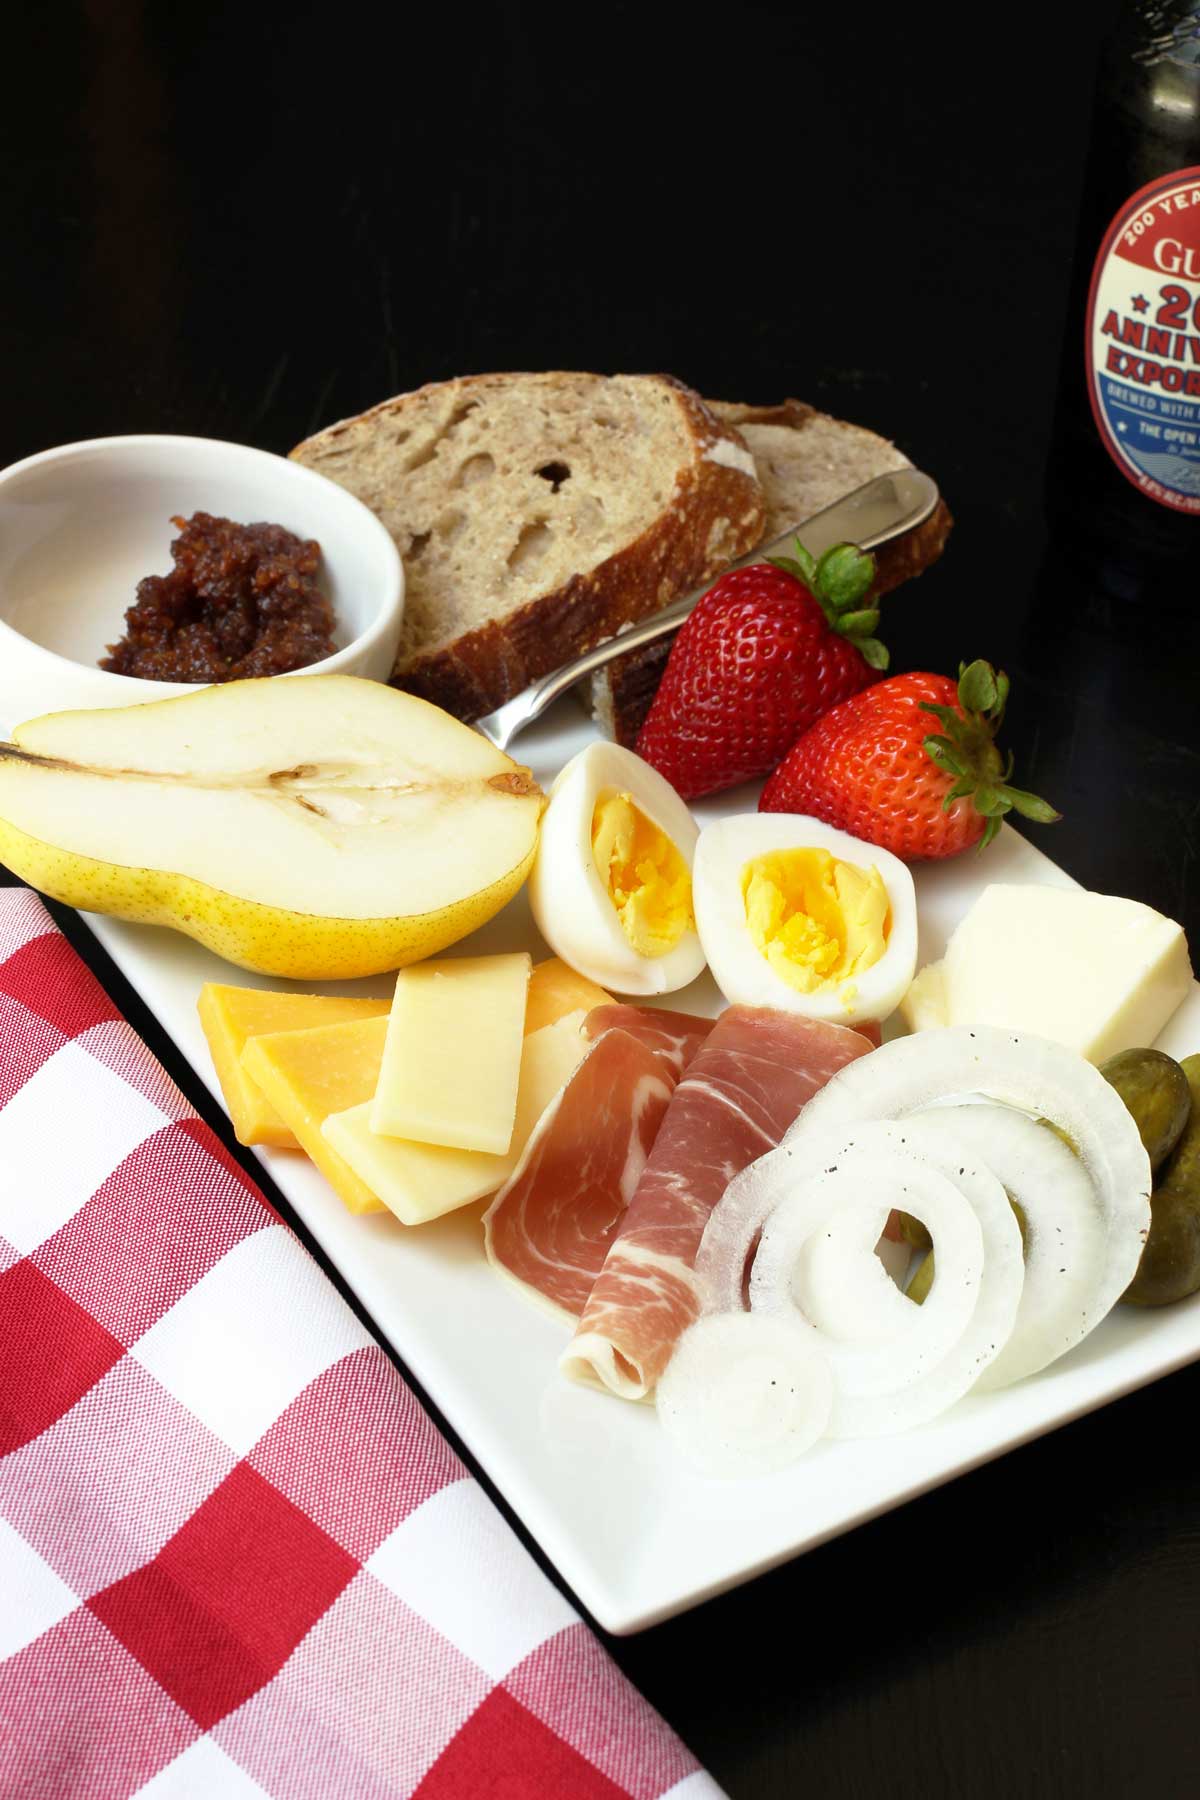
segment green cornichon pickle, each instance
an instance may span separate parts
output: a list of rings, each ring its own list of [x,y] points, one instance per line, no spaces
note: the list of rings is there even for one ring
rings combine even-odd
[[[935,1273],[934,1262],[934,1254],[931,1248],[918,1268],[906,1291],[907,1296],[917,1304],[922,1304],[932,1288]]]
[[[1100,1072],[1119,1094],[1138,1127],[1143,1144],[1150,1158],[1152,1170],[1157,1171],[1177,1144],[1192,1112],[1192,1094],[1187,1075],[1179,1063],[1161,1051],[1147,1048],[1125,1050],[1100,1065]]]
[[[932,1246],[932,1240],[927,1228],[921,1220],[903,1212],[898,1212],[896,1216],[903,1241],[914,1249],[929,1251]]]
[[[1147,1306],[1165,1305],[1200,1291],[1200,1054],[1186,1057],[1180,1066],[1191,1093],[1191,1116],[1151,1196],[1151,1227],[1134,1280],[1122,1297],[1129,1303]]]

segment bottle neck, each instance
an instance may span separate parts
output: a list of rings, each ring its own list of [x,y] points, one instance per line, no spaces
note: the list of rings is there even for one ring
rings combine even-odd
[[[1127,0],[1105,45],[1098,74],[1098,124],[1138,145],[1149,175],[1169,166],[1186,166],[1198,162],[1197,147],[1200,142],[1200,4],[1195,0]]]
[[[1127,54],[1146,64],[1167,61],[1195,63],[1200,45],[1200,7],[1195,0],[1128,0],[1121,10],[1115,36]]]

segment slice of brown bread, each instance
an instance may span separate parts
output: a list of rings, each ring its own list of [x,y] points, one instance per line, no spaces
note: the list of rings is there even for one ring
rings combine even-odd
[[[767,542],[877,476],[912,465],[889,441],[868,430],[824,414],[802,402],[790,398],[778,405],[758,406],[708,400],[707,405],[715,415],[741,432],[752,453],[766,496],[766,514],[761,541]],[[591,680],[591,708],[602,730],[621,744],[631,747],[650,707],[670,651],[670,640],[663,640],[615,660]],[[879,549],[873,593],[878,596],[919,574],[940,556],[953,519],[942,501],[928,521]]]
[[[400,548],[407,579],[405,623],[393,681],[468,720],[488,712],[541,675],[696,586],[762,538],[766,504],[752,459],[736,426],[718,420],[696,393],[671,377],[552,372],[480,375],[426,386],[330,427],[296,447],[290,455],[349,489],[379,516]]]

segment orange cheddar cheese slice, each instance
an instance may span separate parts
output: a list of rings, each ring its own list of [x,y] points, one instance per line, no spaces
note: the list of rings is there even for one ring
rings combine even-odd
[[[579,1010],[584,1012],[613,1003],[611,995],[556,956],[534,965],[528,985],[524,1028],[527,1035]]]
[[[388,1025],[387,1014],[378,1017],[353,1019],[319,1027],[251,1037],[243,1050],[241,1066],[275,1108],[285,1124],[352,1213],[384,1211],[383,1202],[348,1166],[322,1132],[324,1118],[372,1100],[379,1077]]]
[[[316,1027],[348,1020],[386,1016],[389,1000],[272,992],[241,986],[205,983],[196,1006],[237,1139],[244,1145],[264,1144],[297,1149],[298,1140],[241,1065],[241,1054],[250,1037]]]

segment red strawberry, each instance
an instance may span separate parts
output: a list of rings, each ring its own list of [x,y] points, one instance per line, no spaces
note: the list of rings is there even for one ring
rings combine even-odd
[[[862,604],[874,576],[874,560],[847,543],[830,549],[817,561],[797,542],[797,556],[737,568],[718,579],[679,629],[657,693],[636,742],[636,751],[669,779],[686,800],[768,773],[802,732],[833,704],[865,687],[888,662],[887,651],[872,635],[880,618],[876,607]]]
[[[1010,809],[1036,822],[1049,823],[1061,817],[1045,801],[1008,785],[1012,758],[1005,762],[993,739],[1004,714],[1010,684],[1006,675],[980,660],[961,668],[959,681],[924,672],[902,674],[881,682],[837,705],[801,737],[765,786],[759,809],[809,814],[909,860],[949,857],[975,844],[989,842]],[[929,714],[943,729],[931,735]]]

